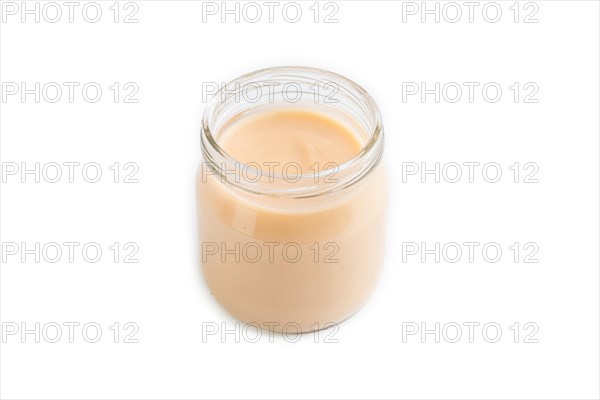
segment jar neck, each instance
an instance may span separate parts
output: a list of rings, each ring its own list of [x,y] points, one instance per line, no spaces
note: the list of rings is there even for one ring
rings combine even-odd
[[[384,144],[383,128],[379,109],[368,93],[355,83],[340,75],[320,69],[301,67],[276,67],[257,71],[240,77],[222,86],[207,104],[202,121],[201,146],[206,168],[221,181],[238,189],[257,195],[281,198],[311,198],[341,191],[358,183],[378,165],[383,154]],[[227,123],[242,115],[276,107],[309,108],[346,121],[354,127],[364,144],[359,153],[351,159],[333,168],[301,174],[291,179],[287,176],[262,169],[250,163],[245,164],[230,156],[219,144],[219,133]]]

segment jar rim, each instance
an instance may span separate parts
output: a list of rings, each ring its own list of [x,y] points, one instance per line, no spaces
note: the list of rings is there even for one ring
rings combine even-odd
[[[300,66],[280,66],[256,70],[238,77],[221,86],[213,96],[206,104],[202,120],[201,135],[201,147],[203,156],[213,170],[223,178],[225,182],[254,194],[276,197],[303,198],[312,197],[338,191],[356,183],[371,171],[379,162],[382,156],[384,139],[382,119],[378,106],[366,90],[353,81],[337,73],[320,68]],[[238,160],[226,152],[219,144],[213,133],[211,126],[211,120],[221,102],[224,90],[234,85],[244,82],[248,83],[255,79],[270,75],[286,77],[307,78],[316,76],[327,80],[320,83],[334,83],[345,89],[363,106],[369,111],[372,127],[367,133],[368,138],[358,153],[351,158],[335,168],[322,170],[312,173],[304,173],[298,176],[297,184],[292,188],[275,188],[271,186],[254,182],[228,180],[223,172],[227,170],[227,165],[240,166],[250,173],[268,177],[272,180],[280,180],[285,178],[285,174],[269,173]],[[317,186],[302,182],[318,181],[325,180],[333,174],[341,174],[342,178],[333,183]],[[272,77],[267,81],[272,81],[278,79]]]

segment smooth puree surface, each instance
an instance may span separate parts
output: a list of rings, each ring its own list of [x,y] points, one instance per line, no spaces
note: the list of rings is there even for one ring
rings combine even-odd
[[[227,125],[219,137],[219,143],[222,148],[235,159],[246,164],[253,162],[262,166],[266,163],[272,163],[275,172],[280,174],[286,164],[295,163],[299,165],[303,173],[311,173],[316,167],[320,171],[327,164],[329,169],[334,165],[340,165],[356,156],[363,146],[356,134],[352,132],[348,126],[326,114],[306,109],[285,109],[267,111],[242,117]]]
[[[332,194],[305,199],[280,199],[249,193],[225,183],[216,175],[198,174],[197,194],[202,267],[206,282],[211,292],[221,305],[235,317],[245,322],[259,324],[267,329],[308,331],[323,328],[332,323],[338,323],[355,313],[364,303],[375,286],[382,263],[387,195],[385,174],[382,165],[378,166],[356,184]],[[291,108],[259,111],[237,118],[224,126],[217,136],[220,146],[230,155],[244,163],[298,163],[307,174],[316,162],[321,169],[328,162],[340,164],[351,159],[361,151],[364,132],[355,131],[339,119],[310,109]]]

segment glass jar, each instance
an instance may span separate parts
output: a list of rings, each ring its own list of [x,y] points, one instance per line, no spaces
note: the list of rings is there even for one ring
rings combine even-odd
[[[201,144],[203,158],[197,176],[197,205],[202,268],[206,283],[214,297],[232,315],[241,321],[276,331],[310,331],[326,328],[351,316],[362,306],[374,288],[383,263],[387,199],[387,178],[381,161],[384,145],[383,127],[378,107],[367,92],[349,79],[325,70],[301,67],[279,67],[260,70],[240,77],[223,86],[207,104],[202,121]],[[362,148],[355,157],[341,164],[291,176],[237,161],[219,145],[220,134],[227,125],[241,116],[273,109],[278,107],[314,110],[326,114],[350,127],[360,140]]]

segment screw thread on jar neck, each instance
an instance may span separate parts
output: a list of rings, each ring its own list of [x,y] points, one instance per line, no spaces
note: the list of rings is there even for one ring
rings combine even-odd
[[[384,147],[383,127],[379,110],[373,99],[363,88],[343,76],[321,69],[302,67],[277,67],[256,71],[237,78],[223,86],[211,99],[206,106],[202,122],[201,147],[204,159],[208,167],[221,181],[234,187],[256,195],[283,198],[309,198],[337,192],[354,185],[370,173],[378,164],[382,156]],[[229,155],[218,143],[219,131],[230,121],[242,115],[264,109],[284,106],[298,108],[309,108],[351,120],[355,124],[362,135],[363,148],[356,156],[333,169],[328,169],[313,173],[300,175],[299,179],[289,183],[282,175],[261,170],[253,166],[242,163]],[[243,170],[250,175],[260,177],[256,180],[234,179],[227,173],[234,170]],[[336,180],[326,179],[334,173]]]

